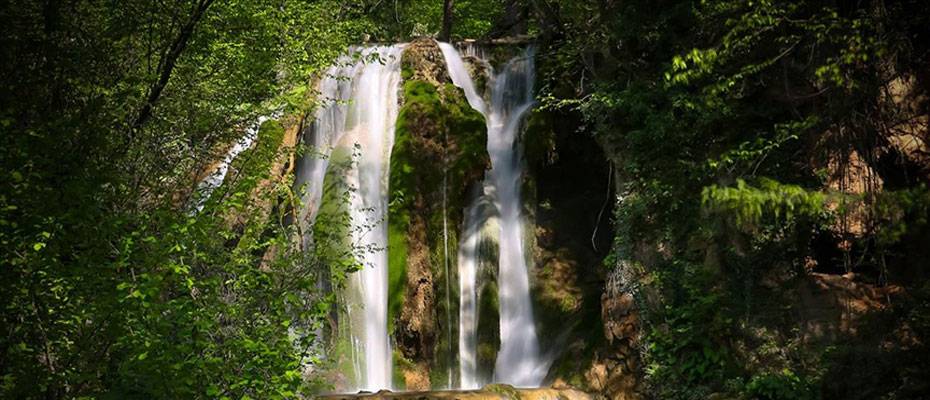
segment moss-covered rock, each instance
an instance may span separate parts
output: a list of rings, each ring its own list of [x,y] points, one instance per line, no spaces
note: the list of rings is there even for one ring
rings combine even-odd
[[[436,88],[446,82],[450,82],[449,74],[445,66],[444,59],[441,51],[434,40],[429,38],[419,38],[410,42],[405,49],[402,61],[402,79],[405,81],[417,80],[429,83]]]
[[[393,335],[399,351],[412,367],[432,375],[430,386],[446,385],[448,367],[457,363],[449,349],[455,349],[458,303],[456,266],[457,234],[460,230],[468,189],[482,178],[489,161],[486,152],[486,127],[483,117],[469,107],[462,91],[450,83],[441,52],[433,40],[414,40],[405,50],[402,60],[403,82],[402,103],[395,129],[395,142],[391,158],[389,228],[389,317],[392,321]],[[405,374],[417,379],[407,379],[407,389],[426,389],[420,374]]]
[[[229,242],[240,252],[260,252],[259,243],[271,234],[271,229],[266,223],[275,213],[282,214],[286,212],[287,203],[284,195],[279,189],[281,184],[285,184],[290,181],[299,127],[301,119],[297,117],[288,117],[281,120],[267,120],[259,126],[252,146],[242,152],[231,162],[223,183],[212,192],[204,208],[212,210],[217,202],[226,202],[230,207],[224,209],[223,219],[227,225],[240,234]],[[274,246],[263,254],[254,254],[262,258],[262,269],[275,250]]]

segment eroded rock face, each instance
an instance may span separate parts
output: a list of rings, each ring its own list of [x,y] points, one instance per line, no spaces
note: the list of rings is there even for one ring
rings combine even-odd
[[[793,306],[797,309],[797,323],[801,339],[806,343],[823,342],[831,342],[843,337],[855,336],[862,323],[862,319],[871,313],[883,311],[890,307],[890,299],[900,297],[904,291],[902,287],[894,285],[881,286],[863,282],[857,282],[854,274],[838,275],[812,273],[808,278],[800,281],[796,289],[797,301]]]
[[[418,38],[409,43],[404,52],[403,61],[404,65],[403,78],[405,81],[418,80],[426,82],[436,87],[452,82],[445,67],[445,62],[441,51],[434,40],[427,38]]]
[[[611,251],[613,230],[610,224],[614,195],[615,178],[610,171],[611,166],[595,139],[574,133],[577,121],[572,116],[549,112],[536,112],[530,119],[523,137],[526,160],[531,168],[524,187],[526,212],[535,228],[533,247],[534,261],[534,297],[537,317],[546,333],[542,339],[543,348],[550,349],[556,356],[547,379],[555,386],[572,385],[612,399],[637,399],[640,391],[640,367],[636,347],[640,327],[637,306],[627,281],[621,282],[606,279],[603,259]]]
[[[639,312],[629,276],[623,276],[624,265],[621,264],[618,269],[619,273],[611,274],[606,284],[601,303],[604,334],[608,345],[598,352],[592,365],[586,374],[593,388],[613,400],[630,400],[642,398],[641,360],[637,346],[640,340],[640,331],[641,327]]]
[[[409,390],[430,390],[429,368],[433,359],[438,333],[436,309],[435,281],[432,269],[430,264],[426,233],[426,224],[421,216],[414,214],[406,231],[408,247],[406,263],[406,280],[403,307],[397,320],[394,335],[398,349],[405,358],[414,363],[414,368],[403,368],[404,386]]]
[[[251,192],[251,198],[257,200],[256,205],[257,209],[248,213],[236,212],[226,215],[226,222],[235,228],[244,225],[247,219],[265,219],[275,205],[266,195],[274,185],[287,177],[292,171],[294,163],[294,154],[302,118],[292,117],[279,120],[267,120],[259,127],[256,140],[252,147],[244,151],[230,163],[225,179],[223,184],[236,184],[238,188]]]

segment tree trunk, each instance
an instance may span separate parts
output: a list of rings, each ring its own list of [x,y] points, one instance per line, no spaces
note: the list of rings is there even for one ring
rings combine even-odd
[[[454,0],[444,0],[443,10],[443,14],[442,29],[440,36],[440,40],[448,42],[451,38],[452,25],[453,21],[453,14]]]

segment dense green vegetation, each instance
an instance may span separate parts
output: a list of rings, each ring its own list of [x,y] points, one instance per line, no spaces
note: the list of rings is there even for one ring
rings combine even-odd
[[[930,112],[930,5],[921,1],[763,1],[460,0],[452,2],[452,39],[531,36],[537,45],[541,109],[577,126],[575,134],[593,137],[613,165],[618,201],[614,208],[615,248],[604,264],[638,300],[642,323],[639,356],[645,396],[665,399],[709,397],[779,399],[848,398],[919,398],[927,393],[930,326],[930,263],[930,172],[927,116]],[[316,392],[326,379],[304,367],[326,367],[308,349],[337,299],[320,289],[321,278],[337,286],[356,266],[340,253],[344,209],[332,214],[331,235],[319,234],[318,252],[303,252],[292,216],[298,194],[291,177],[272,170],[303,149],[284,146],[285,126],[274,120],[260,126],[256,145],[240,156],[223,186],[209,196],[202,211],[192,212],[199,180],[260,115],[307,116],[319,102],[309,84],[349,46],[366,41],[401,41],[442,31],[443,2],[420,0],[379,1],[189,0],[168,3],[155,1],[13,0],[0,5],[0,129],[3,147],[0,157],[0,398],[292,398]],[[899,286],[908,292],[882,312],[868,315],[855,334],[815,343],[801,339],[796,324],[798,287],[812,274],[855,274],[857,282],[879,288]],[[435,88],[410,81],[407,96],[436,96]],[[477,124],[462,103],[450,123]],[[404,246],[402,230],[391,229],[391,246]],[[397,274],[390,279],[395,294],[404,281]],[[901,334],[914,341],[900,346]]]
[[[280,208],[268,219],[267,202],[289,194],[290,186],[286,180],[265,185],[284,133],[279,124],[268,122],[259,132],[257,146],[237,160],[238,170],[196,215],[188,210],[205,160],[217,159],[258,117],[280,109],[298,113],[312,105],[306,83],[311,74],[326,66],[368,26],[360,14],[335,2],[220,1],[204,0],[175,2],[13,1],[0,6],[3,57],[0,108],[3,150],[0,154],[0,252],[4,256],[0,270],[0,398],[254,398],[291,397],[308,386],[301,373],[310,334],[295,339],[290,333],[310,332],[327,314],[326,299],[315,294],[314,264],[290,245],[291,227],[280,224]],[[281,248],[276,257],[262,259],[271,247]]]
[[[882,353],[865,333],[825,347],[803,341],[796,332],[798,283],[811,272],[856,273],[863,282],[902,284],[914,289],[918,313],[926,312],[926,286],[925,252],[911,245],[927,241],[928,173],[925,155],[893,144],[912,131],[927,148],[926,123],[913,131],[908,122],[926,113],[928,50],[926,4],[919,2],[638,1],[582,2],[542,2],[540,18],[551,107],[578,113],[617,167],[621,201],[616,210],[616,265],[638,278],[627,282],[629,289],[642,294],[645,374],[653,395],[662,398],[703,398],[715,392],[759,398],[913,398],[927,387],[912,382],[926,381],[925,347]],[[854,361],[862,369],[883,378],[858,381],[844,377],[842,363]],[[888,331],[909,322],[901,315],[884,322],[882,340],[896,340]],[[848,168],[865,165],[873,175],[855,177]],[[927,325],[913,321],[912,329],[926,333]]]

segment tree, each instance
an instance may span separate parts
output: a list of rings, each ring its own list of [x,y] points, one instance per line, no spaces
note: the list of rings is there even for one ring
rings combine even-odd
[[[440,36],[440,40],[448,42],[451,38],[453,21],[454,7],[454,0],[443,0],[443,7],[442,30]]]
[[[5,145],[0,153],[0,251],[3,255],[0,282],[0,398],[68,398],[91,397],[139,398],[292,397],[308,388],[301,374],[311,355],[305,351],[312,335],[290,336],[295,332],[311,332],[326,314],[331,299],[314,291],[316,274],[306,270],[323,268],[291,247],[292,228],[278,223],[289,208],[281,205],[272,218],[248,218],[231,227],[225,217],[237,213],[247,214],[265,202],[275,202],[291,188],[285,180],[256,193],[255,184],[267,175],[284,131],[273,123],[262,127],[256,147],[247,152],[233,179],[214,195],[201,213],[191,216],[187,204],[200,173],[260,116],[279,111],[302,116],[314,107],[307,81],[325,68],[369,27],[364,16],[342,2],[325,0],[309,2],[188,0],[168,3],[130,0],[120,2],[70,1],[12,1],[0,6],[3,38],[0,92],[0,128]]]

